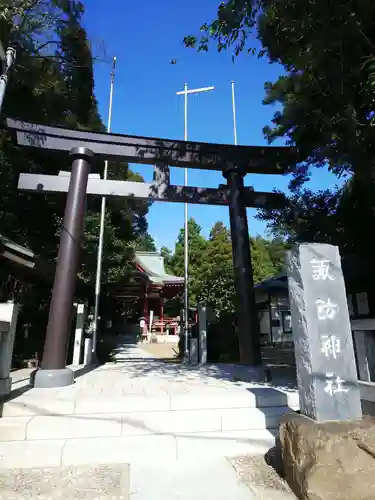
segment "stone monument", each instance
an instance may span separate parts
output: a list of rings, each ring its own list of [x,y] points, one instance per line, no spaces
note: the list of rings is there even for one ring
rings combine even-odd
[[[285,478],[298,498],[302,500],[353,500],[375,498],[375,485],[373,478],[375,467],[375,427],[373,419],[362,418],[361,403],[345,287],[338,247],[325,244],[298,244],[288,253],[287,260],[288,283],[300,402],[300,414],[285,415],[280,428],[280,439]]]
[[[294,339],[301,413],[319,422],[328,420],[343,421],[360,419],[362,414],[353,343],[344,282],[338,248],[327,244],[298,244],[288,253],[287,262],[288,282],[293,334]]]
[[[12,383],[11,374],[12,361],[16,331],[19,309],[19,305],[10,301],[6,303],[0,303],[0,399],[8,395],[11,391]]]

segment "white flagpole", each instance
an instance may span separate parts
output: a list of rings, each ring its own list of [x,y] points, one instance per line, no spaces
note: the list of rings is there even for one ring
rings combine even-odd
[[[234,137],[234,144],[236,145],[238,144],[237,139],[237,131],[236,116],[236,112],[235,93],[235,82],[233,81],[231,82],[232,86],[232,107],[233,117]]]
[[[185,337],[184,350],[184,361],[187,362],[189,361],[189,306],[188,271],[189,254],[188,251],[188,205],[186,202],[184,205],[184,333]],[[188,84],[184,83],[184,90],[177,92],[177,95],[184,95],[184,140],[188,141],[188,94],[195,94],[214,90],[214,86],[188,90]],[[184,186],[188,186],[188,169],[185,167],[184,174]]]
[[[96,272],[95,293],[94,320],[92,353],[96,353],[96,348],[98,328],[99,309],[100,301],[101,278],[104,240],[105,213],[106,209],[106,198],[102,196],[101,210],[99,239],[97,257],[97,267]],[[109,107],[107,129],[109,134],[111,130],[113,98],[116,63],[116,57],[114,57],[110,79],[111,77],[110,84]],[[104,166],[103,180],[106,180],[108,175],[108,162],[106,159]]]

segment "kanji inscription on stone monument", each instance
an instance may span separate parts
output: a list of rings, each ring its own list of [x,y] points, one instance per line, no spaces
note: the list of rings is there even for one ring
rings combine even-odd
[[[288,253],[287,260],[288,283],[296,361],[301,413],[317,421],[358,419],[362,417],[362,412],[348,308],[339,252],[337,247],[325,244],[298,244]]]

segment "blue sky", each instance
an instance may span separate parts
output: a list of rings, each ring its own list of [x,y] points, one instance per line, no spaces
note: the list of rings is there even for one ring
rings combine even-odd
[[[99,47],[103,41],[109,58],[117,56],[117,68],[113,112],[112,131],[118,133],[183,139],[184,129],[184,116],[183,97],[176,96],[176,92],[183,89],[184,81],[188,82],[190,89],[212,85],[216,90],[208,93],[189,97],[189,139],[208,142],[233,143],[231,80],[236,81],[236,96],[238,143],[244,145],[266,145],[261,129],[270,122],[276,108],[262,105],[265,82],[275,80],[282,72],[282,68],[243,53],[233,64],[230,53],[217,53],[214,48],[207,53],[199,53],[183,47],[182,40],[185,35],[197,33],[201,24],[214,18],[219,0],[191,0],[187,3],[165,0],[144,0],[140,3],[120,0],[107,0],[105,8],[103,0],[87,0],[84,23],[93,45]],[[149,230],[158,247],[165,245],[173,249],[179,231],[183,224],[183,204],[154,203],[148,216]],[[228,209],[224,207],[189,205],[189,214],[202,226],[205,236],[218,219],[229,225]],[[96,92],[103,120],[107,122],[110,64],[96,63]],[[274,188],[287,190],[288,178],[281,176],[252,175],[246,177],[245,183],[259,190],[270,191]],[[189,174],[189,184],[193,186],[215,187],[224,182],[220,173],[192,170]],[[308,187],[315,189],[333,187],[337,182],[336,178],[320,169],[314,174]],[[255,210],[248,209],[249,230],[252,235],[264,234],[265,228],[263,223],[254,219]],[[173,168],[171,174],[172,184],[183,184],[183,169]],[[152,179],[152,166],[133,166],[147,181]],[[177,59],[177,64],[171,65],[171,59]],[[99,48],[93,52],[100,53]]]

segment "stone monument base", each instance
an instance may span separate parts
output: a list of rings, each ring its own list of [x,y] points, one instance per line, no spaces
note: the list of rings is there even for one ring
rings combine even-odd
[[[37,388],[45,388],[62,387],[72,385],[74,382],[74,372],[68,368],[46,370],[39,368],[32,372],[30,376],[30,386]]]
[[[373,500],[375,496],[375,419],[366,416],[363,420],[344,422],[326,422],[318,423],[302,415],[295,414],[285,416],[280,427],[280,438],[282,458],[285,478],[296,495],[300,500]]]

